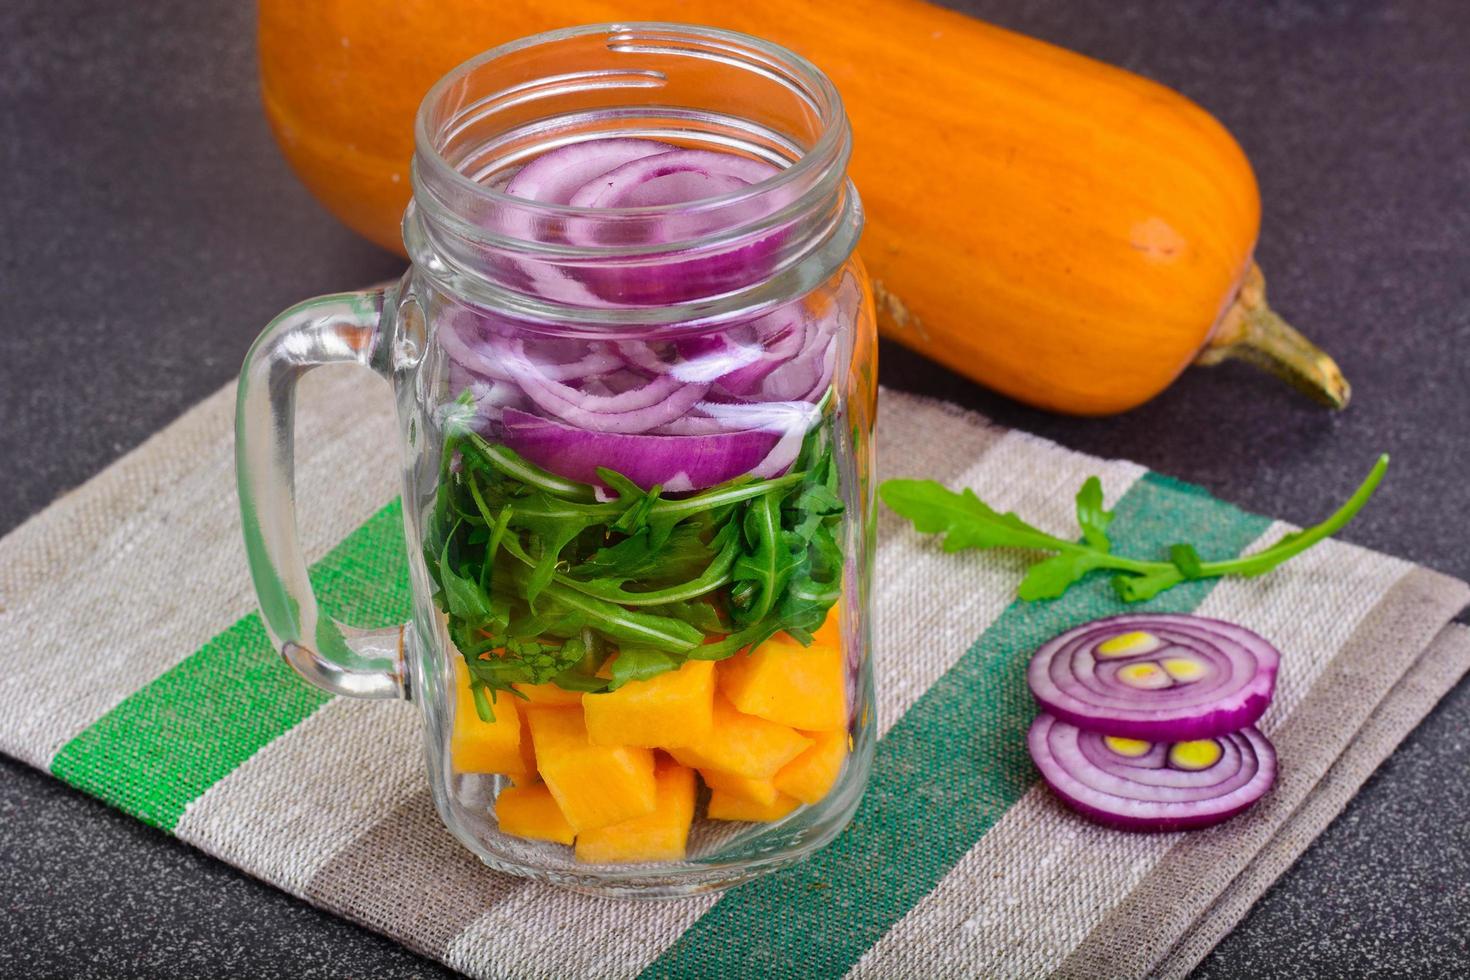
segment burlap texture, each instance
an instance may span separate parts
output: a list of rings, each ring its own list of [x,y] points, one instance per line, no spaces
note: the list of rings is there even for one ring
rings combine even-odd
[[[94,765],[129,751],[107,736],[144,693],[179,690],[177,711],[206,733],[217,704],[234,697],[228,673],[199,671],[199,657],[225,652],[260,672],[258,697],[283,720],[217,777],[185,772],[179,813],[137,814],[262,879],[476,976],[819,975],[911,976],[1182,975],[1225,933],[1343,805],[1363,779],[1465,669],[1470,645],[1463,630],[1441,631],[1468,596],[1464,584],[1343,543],[1329,542],[1267,577],[1179,592],[1184,607],[1234,620],[1270,636],[1286,653],[1277,701],[1262,724],[1282,751],[1281,785],[1247,816],[1196,835],[1127,835],[1101,829],[1072,815],[1014,761],[977,769],[1007,773],[1015,793],[983,804],[996,810],[913,894],[857,917],[837,901],[854,887],[851,874],[785,902],[777,885],[687,901],[637,906],[588,898],[497,874],[477,865],[438,823],[425,790],[417,715],[409,705],[293,701],[296,690],[250,628],[252,604],[237,524],[230,432],[233,386],[212,397],[128,456],[0,541],[0,647],[10,656],[0,680],[0,750],[69,778],[58,762],[86,741]],[[1026,558],[1003,552],[945,554],[890,514],[879,514],[876,641],[879,731],[893,745],[923,743],[937,694],[962,703],[970,694],[963,677],[1011,677],[996,651],[1020,645],[1041,614],[1014,605],[1014,587]],[[1092,473],[1149,541],[1146,501],[1165,501],[1235,548],[1260,548],[1287,529],[1149,475],[1138,465],[1080,455],[938,403],[887,392],[879,420],[880,476],[923,476],[974,487],[988,500],[1060,533],[1074,533],[1071,494]],[[312,560],[326,553],[358,531],[393,496],[397,463],[390,399],[381,384],[359,375],[321,372],[303,392],[298,433],[302,539]],[[961,704],[955,717],[978,734],[974,752],[1013,758],[1008,732],[1027,711],[1008,681],[996,703]],[[96,683],[79,690],[62,665],[79,646],[97,647],[99,623],[107,624]],[[874,784],[938,787],[947,774],[893,773],[906,760],[891,756]],[[785,938],[742,928],[742,906],[782,918]],[[865,810],[849,834],[862,835],[895,811],[894,801]],[[897,860],[872,874],[912,885],[914,869]],[[833,938],[822,957],[800,946],[805,934]],[[161,781],[189,761],[157,761]],[[98,794],[135,813],[131,796]]]

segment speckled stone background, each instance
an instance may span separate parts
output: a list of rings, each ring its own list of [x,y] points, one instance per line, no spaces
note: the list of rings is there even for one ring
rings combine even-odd
[[[1396,456],[1389,483],[1344,537],[1470,578],[1470,56],[1470,7],[1461,0],[1235,0],[978,0],[954,6],[1162,80],[1204,104],[1234,131],[1257,166],[1266,213],[1259,253],[1277,307],[1334,352],[1357,389],[1352,410],[1331,417],[1243,367],[1193,372],[1157,401],[1124,417],[1090,422],[1049,417],[1007,402],[890,345],[883,350],[886,383],[949,398],[1082,450],[1132,458],[1260,511],[1305,523],[1329,511],[1384,448]],[[132,5],[81,0],[8,0],[0,6],[0,288],[4,306],[0,338],[0,534],[86,478],[227,380],[259,327],[291,301],[395,275],[401,263],[340,229],[297,185],[274,148],[256,101],[252,5],[233,0],[156,0]],[[330,918],[8,760],[0,760],[0,977],[434,977],[448,972],[352,925]],[[1200,977],[1470,976],[1470,683],[1462,683],[1199,971]]]

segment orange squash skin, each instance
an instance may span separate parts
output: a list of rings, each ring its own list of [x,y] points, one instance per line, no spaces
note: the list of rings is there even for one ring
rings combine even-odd
[[[569,24],[642,19],[706,23],[762,35],[797,50],[826,71],[842,93],[855,133],[851,172],[868,214],[861,252],[878,290],[882,332],[983,384],[1038,407],[1076,414],[1107,414],[1137,406],[1168,386],[1203,347],[1249,266],[1261,219],[1257,186],[1249,163],[1231,135],[1205,111],[1175,92],[1132,73],[916,0],[851,0],[841,5],[758,0],[729,4],[703,0],[580,0],[552,5],[525,0],[324,0],[260,0],[260,68],[267,115],[289,161],[317,197],[347,224],[385,247],[402,250],[397,226],[408,198],[413,114],[424,89],[458,62],[506,40]]]

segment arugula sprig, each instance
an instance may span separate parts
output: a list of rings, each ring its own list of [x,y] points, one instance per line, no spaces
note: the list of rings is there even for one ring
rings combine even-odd
[[[1018,589],[1019,598],[1030,601],[1056,598],[1094,569],[1114,570],[1113,587],[1125,602],[1143,601],[1186,581],[1231,575],[1248,576],[1262,575],[1333,534],[1349,523],[1376,490],[1386,471],[1390,458],[1384,453],[1354,493],[1337,511],[1318,525],[1288,534],[1260,553],[1206,562],[1191,544],[1183,542],[1170,546],[1168,561],[1136,559],[1113,554],[1106,530],[1114,515],[1104,508],[1101,482],[1096,476],[1088,478],[1076,495],[1076,513],[1081,540],[1067,540],[1038,529],[1011,512],[998,513],[967,488],[956,493],[931,480],[888,479],[879,488],[880,497],[889,508],[911,521],[919,532],[944,535],[943,549],[950,552],[971,548],[1010,548],[1054,553],[1030,565]]]
[[[451,638],[466,659],[477,706],[517,683],[553,682],[572,690],[601,691],[676,668],[690,658],[720,659],[783,630],[808,643],[841,591],[842,553],[838,538],[843,511],[828,425],[816,424],[808,433],[790,473],[772,479],[738,478],[705,491],[669,498],[657,486],[645,491],[613,469],[598,470],[602,491],[548,472],[470,428],[473,418],[467,401],[448,413],[437,495],[424,531],[424,557]]]

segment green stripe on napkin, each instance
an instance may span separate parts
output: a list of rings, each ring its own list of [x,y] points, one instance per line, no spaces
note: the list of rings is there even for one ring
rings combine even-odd
[[[276,654],[257,612],[236,622],[190,656],[123,701],[61,749],[50,766],[55,776],[154,826],[171,831],[189,803],[271,741],[284,734],[330,698],[295,675]],[[408,619],[410,602],[400,503],[395,500],[368,520],[310,570],[323,611],[365,628],[385,627]]]
[[[1123,606],[1104,575],[1095,575],[1059,599],[1040,604],[1013,603],[946,674],[929,689],[878,745],[871,782],[852,825],[830,846],[803,864],[733,889],[642,974],[648,978],[777,976],[832,977],[842,976],[890,926],[904,916],[1037,780],[1026,751],[1025,733],[1036,711],[1023,675],[1026,658],[1051,635],[1094,618],[1126,611],[1188,612],[1198,606],[1215,584],[1211,581],[1188,582],[1147,603]],[[1237,554],[1265,532],[1270,521],[1215,499],[1198,488],[1149,473],[1121,498],[1109,531],[1119,552],[1154,558],[1175,541],[1190,539],[1210,557]],[[902,650],[883,651],[883,656],[903,656]]]

